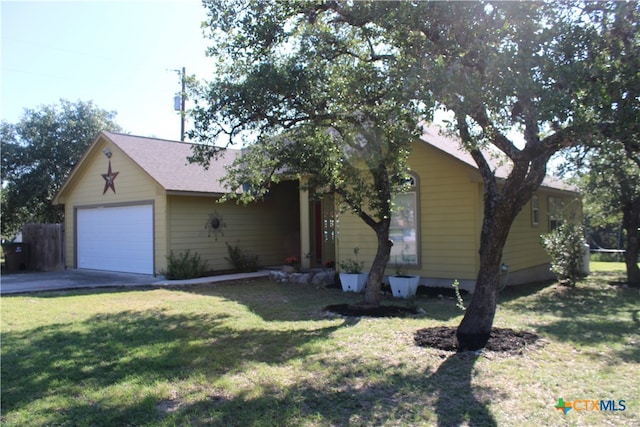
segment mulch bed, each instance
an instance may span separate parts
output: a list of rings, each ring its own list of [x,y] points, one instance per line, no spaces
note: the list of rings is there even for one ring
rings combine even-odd
[[[529,347],[539,344],[541,336],[528,332],[518,331],[508,328],[493,328],[489,340],[483,350],[511,354],[520,354]],[[385,305],[375,307],[353,304],[337,304],[325,307],[324,311],[348,317],[406,317],[415,315],[420,313],[415,309],[401,306]],[[441,326],[421,329],[415,333],[414,340],[415,344],[422,347],[428,347],[446,351],[457,351],[456,327]]]
[[[528,347],[535,345],[542,337],[532,333],[521,331],[515,331],[509,328],[494,328],[491,333],[489,340],[483,350],[513,354],[521,354]],[[442,327],[423,328],[417,331],[414,337],[416,345],[424,347],[429,347],[447,351],[457,351],[456,327]]]

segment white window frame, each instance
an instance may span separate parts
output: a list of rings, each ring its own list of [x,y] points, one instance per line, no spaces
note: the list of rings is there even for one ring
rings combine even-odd
[[[533,227],[538,227],[539,225],[540,212],[539,205],[539,199],[537,195],[533,195],[531,199],[531,223]]]
[[[548,231],[550,232],[554,230],[563,223],[564,219],[564,200],[560,197],[556,197],[550,196],[548,199]]]
[[[394,206],[401,201],[397,200],[402,198],[406,207],[408,201],[413,207],[412,212],[401,209],[392,213],[390,228],[390,239],[395,243],[391,249],[390,260],[389,262],[391,266],[400,265],[410,267],[420,267],[420,217],[419,188],[417,176],[411,173],[410,183],[411,185],[407,192],[394,196]]]

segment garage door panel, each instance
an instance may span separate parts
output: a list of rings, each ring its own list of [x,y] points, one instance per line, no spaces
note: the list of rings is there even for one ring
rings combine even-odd
[[[78,268],[106,270],[138,273],[153,274],[153,210],[152,205],[140,205],[136,206],[113,207],[90,209],[79,209],[77,213],[77,242]]]

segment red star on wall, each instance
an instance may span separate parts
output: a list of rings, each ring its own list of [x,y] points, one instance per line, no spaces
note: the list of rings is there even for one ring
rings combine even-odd
[[[103,191],[103,195],[104,195],[110,187],[111,189],[114,193],[115,194],[116,192],[114,184],[115,179],[119,173],[120,172],[112,172],[112,169],[110,159],[109,161],[108,170],[107,174],[101,174],[105,181],[105,186]]]

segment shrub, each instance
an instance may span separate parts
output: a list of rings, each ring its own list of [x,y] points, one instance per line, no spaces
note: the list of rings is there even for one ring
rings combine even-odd
[[[453,287],[455,294],[456,302],[456,306],[463,311],[466,311],[466,308],[464,304],[464,301],[461,294],[459,287],[459,282],[456,278],[451,286]]]
[[[345,273],[354,274],[358,274],[362,273],[363,265],[364,267],[364,262],[358,260],[359,247],[358,249],[357,247],[353,249],[355,259],[348,259],[339,263],[340,269]]]
[[[250,272],[257,271],[258,267],[258,255],[253,255],[248,252],[241,249],[238,244],[231,246],[228,242],[225,243],[228,249],[229,257],[225,257],[225,259],[232,264],[235,269],[244,272]]]
[[[201,277],[205,272],[207,268],[207,261],[203,262],[196,251],[192,256],[189,249],[186,252],[178,254],[176,257],[172,250],[170,254],[167,258],[168,262],[167,269],[160,272],[168,279],[171,280],[180,280]]]
[[[577,280],[584,276],[582,271],[584,236],[582,227],[578,225],[567,223],[563,223],[555,230],[545,235],[541,235],[541,241],[543,246],[552,259],[551,264],[551,271],[558,276],[559,280],[571,286],[575,286]]]

